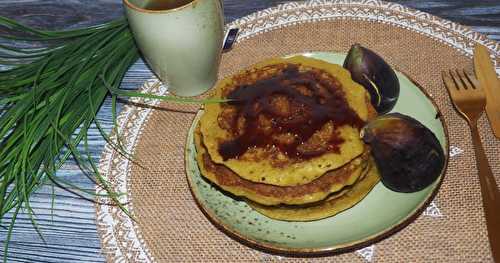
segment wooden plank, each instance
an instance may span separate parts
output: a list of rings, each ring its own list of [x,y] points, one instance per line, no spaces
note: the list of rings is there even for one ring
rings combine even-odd
[[[95,213],[93,204],[60,189],[56,189],[54,210],[51,212],[52,189],[48,186],[42,188],[34,195],[31,203],[38,215],[38,222],[47,244],[38,237],[26,215],[20,215],[10,246],[9,262],[103,262],[104,258],[100,253],[100,243],[95,224]],[[123,12],[121,0],[0,0],[0,15],[14,18],[24,23],[41,28],[53,29],[74,28],[102,23],[121,16]],[[479,1],[451,0],[400,0],[395,2],[417,9],[469,26],[493,39],[500,40],[500,1],[483,0]],[[226,21],[231,21],[237,18],[274,5],[287,2],[282,0],[224,0]],[[139,61],[128,71],[121,88],[134,89],[142,85],[152,74],[142,61]],[[93,184],[82,175],[74,161],[69,161],[57,174],[82,188],[93,189]],[[89,132],[90,153],[93,159],[97,162],[105,143],[94,126]],[[108,98],[97,115],[99,120],[108,133],[111,129],[111,103]],[[0,240],[5,240],[6,231],[0,228]],[[0,255],[3,255],[3,246],[0,242]],[[120,102],[119,109],[123,106]]]

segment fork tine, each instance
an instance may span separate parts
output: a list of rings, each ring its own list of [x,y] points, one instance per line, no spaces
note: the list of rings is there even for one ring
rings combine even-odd
[[[442,71],[441,74],[443,79],[444,85],[448,91],[448,93],[450,96],[452,101],[453,101],[453,97],[455,97],[458,95],[456,94],[458,91],[454,81],[453,80],[448,72],[444,71]]]
[[[448,72],[444,71],[442,71],[442,78],[446,88],[447,88],[450,94],[450,95],[454,94],[457,90],[456,86],[451,76]]]
[[[466,89],[475,89],[475,87],[474,85],[466,75],[466,71],[465,70],[461,71],[460,72],[457,68],[457,73],[461,81],[464,85]]]
[[[469,72],[464,69],[464,73],[469,81],[472,83],[473,88],[477,89],[481,89],[481,86],[473,74]]]
[[[466,89],[466,88],[458,75],[457,71],[450,70],[450,74],[452,78],[456,85],[457,90],[462,90]]]

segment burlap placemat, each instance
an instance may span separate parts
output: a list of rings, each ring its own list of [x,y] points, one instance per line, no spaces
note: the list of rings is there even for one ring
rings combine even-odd
[[[97,224],[102,242],[102,248],[109,262],[366,262],[491,262],[491,258],[481,203],[481,196],[469,130],[465,122],[453,109],[440,77],[441,70],[455,68],[472,68],[471,50],[476,43],[484,43],[496,57],[495,65],[499,65],[500,49],[499,44],[456,24],[395,4],[373,1],[313,1],[306,3],[292,3],[259,12],[238,20],[230,25],[241,27],[241,33],[233,49],[223,56],[219,77],[224,77],[265,58],[309,51],[327,51],[346,52],[353,43],[358,42],[376,51],[398,70],[406,73],[423,87],[434,98],[446,121],[452,151],[448,170],[440,190],[431,206],[413,223],[394,235],[365,249],[322,258],[293,258],[268,254],[248,247],[229,237],[213,226],[197,207],[189,190],[184,169],[184,145],[188,129],[198,107],[139,100],[133,101],[152,105],[148,107],[133,105],[126,106],[119,117],[119,132],[127,149],[134,153],[134,163],[127,160],[107,146],[101,159],[100,168],[116,190],[129,193],[122,198],[136,218],[134,223],[115,206],[97,205]],[[480,122],[481,135],[494,175],[500,180],[500,141],[495,139],[484,115]],[[167,90],[153,79],[142,86],[142,91],[164,94]],[[97,201],[107,202],[106,197]]]

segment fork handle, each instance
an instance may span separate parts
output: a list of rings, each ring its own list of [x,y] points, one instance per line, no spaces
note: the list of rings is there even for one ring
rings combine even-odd
[[[482,145],[478,130],[477,125],[471,125],[472,141],[474,146],[479,178],[481,188],[484,211],[492,254],[495,262],[500,263],[500,192],[498,189],[495,179],[493,175]]]

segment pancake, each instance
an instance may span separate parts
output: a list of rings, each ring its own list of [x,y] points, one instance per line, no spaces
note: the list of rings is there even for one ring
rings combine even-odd
[[[227,103],[205,105],[205,112],[200,121],[203,142],[213,162],[227,167],[244,179],[254,182],[282,186],[295,186],[309,183],[329,171],[343,166],[359,156],[365,151],[365,147],[359,136],[359,131],[368,118],[370,103],[369,95],[364,88],[352,80],[348,71],[337,65],[314,59],[301,56],[297,56],[285,59],[271,59],[255,65],[250,69],[223,80],[216,86],[214,97],[232,99]]]
[[[226,191],[238,196],[244,197],[255,202],[265,205],[292,204],[295,205],[316,202],[324,199],[330,194],[338,191],[346,186],[353,184],[361,175],[363,171],[368,165],[369,152],[367,151],[347,164],[337,169],[328,172],[307,184],[295,186],[278,186],[253,182],[242,178],[232,171],[223,165],[212,162],[203,144],[199,128],[195,132],[195,141],[197,152],[197,161],[202,175],[210,181]]]
[[[359,181],[332,195],[325,200],[314,205],[300,206],[287,206],[283,205],[277,206],[265,206],[249,201],[248,202],[249,205],[258,212],[270,218],[287,221],[311,221],[326,218],[337,214],[352,207],[365,198],[368,194],[379,181],[380,179],[379,172],[372,160],[369,169],[365,176],[360,177]]]

